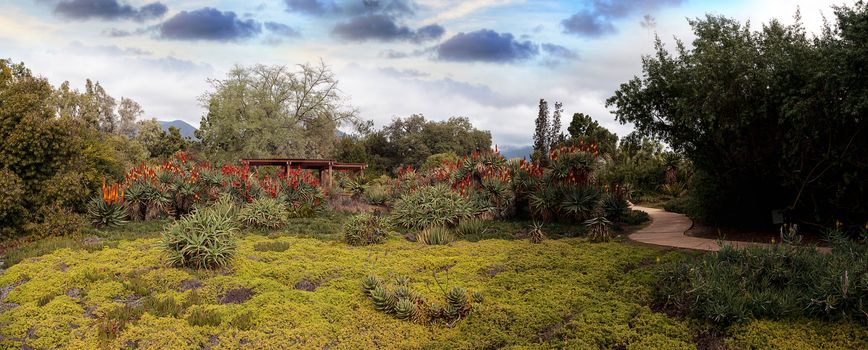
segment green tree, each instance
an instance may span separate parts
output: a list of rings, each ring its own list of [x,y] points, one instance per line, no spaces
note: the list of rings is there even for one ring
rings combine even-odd
[[[539,106],[538,115],[535,121],[535,132],[533,138],[533,150],[532,159],[541,162],[544,166],[548,163],[550,139],[549,114],[548,104],[544,99],[540,99]]]
[[[356,119],[356,111],[346,106],[344,97],[337,88],[337,79],[326,64],[316,65],[302,64],[296,72],[285,66],[273,66],[257,65],[250,67],[235,66],[224,79],[209,79],[212,89],[205,94],[202,101],[208,112],[202,119],[197,135],[205,151],[214,159],[232,161],[246,157],[297,157],[320,158],[329,155],[336,140],[336,127]]]
[[[618,141],[618,136],[602,126],[590,116],[583,113],[575,113],[568,127],[569,136],[573,141],[580,140],[597,143],[601,153],[610,154],[615,151]]]
[[[808,38],[797,16],[795,24],[786,26],[775,20],[756,31],[729,18],[711,16],[689,21],[696,37],[689,47],[678,41],[674,54],[666,50],[660,40],[656,40],[656,54],[643,58],[643,75],[623,84],[607,102],[620,122],[632,122],[640,131],[660,138],[693,162],[696,172],[691,191],[705,217],[723,223],[769,223],[770,209],[786,208],[793,219],[829,226],[837,219],[856,227],[864,226],[868,211],[868,190],[865,155],[868,151],[865,117],[868,113],[868,83],[864,71],[868,63],[868,6],[860,0],[853,7],[835,7],[836,25],[827,25],[820,37]]]

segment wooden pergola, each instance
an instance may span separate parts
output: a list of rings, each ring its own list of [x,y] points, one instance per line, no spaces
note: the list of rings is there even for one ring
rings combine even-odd
[[[323,159],[299,159],[277,158],[271,158],[269,159],[242,159],[242,162],[246,162],[250,167],[265,166],[274,166],[281,167],[284,174],[289,174],[290,169],[306,169],[319,171],[320,177],[320,183],[324,186],[331,186],[332,182],[332,175],[333,171],[349,171],[353,172],[358,176],[363,176],[368,164],[362,163],[346,163]]]

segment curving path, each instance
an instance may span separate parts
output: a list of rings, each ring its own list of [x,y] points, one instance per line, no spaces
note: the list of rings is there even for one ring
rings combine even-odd
[[[632,208],[636,210],[640,210],[648,213],[652,220],[649,225],[628,236],[632,240],[643,243],[663,246],[708,251],[717,251],[722,247],[718,244],[718,240],[705,238],[686,236],[684,233],[692,227],[692,220],[682,214],[667,212],[661,209],[633,206]],[[769,245],[764,243],[729,241],[724,241],[723,243],[737,248],[741,248],[749,246],[758,246]]]

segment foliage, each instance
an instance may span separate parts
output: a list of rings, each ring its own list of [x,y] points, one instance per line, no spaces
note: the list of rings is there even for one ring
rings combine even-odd
[[[650,221],[650,216],[646,212],[638,210],[631,210],[619,221],[622,223],[628,225],[638,225]]]
[[[260,252],[270,251],[277,252],[281,252],[286,251],[289,247],[289,243],[282,241],[270,241],[266,242],[259,242],[254,245],[254,250]]]
[[[127,209],[124,203],[124,192],[122,186],[116,183],[110,186],[104,184],[101,195],[92,199],[88,206],[87,215],[90,220],[92,225],[98,228],[118,226],[126,223],[127,213]]]
[[[547,238],[544,232],[542,224],[534,222],[529,231],[528,234],[530,242],[537,244],[541,242]]]
[[[38,223],[29,223],[24,227],[31,235],[40,239],[48,237],[61,237],[78,236],[82,228],[85,224],[85,220],[78,214],[73,212],[69,209],[58,204],[54,204],[40,209],[39,215],[42,221]]]
[[[622,220],[627,215],[630,210],[627,201],[625,192],[617,185],[610,188],[607,186],[601,200],[600,205],[606,219],[617,222]]]
[[[427,157],[421,168],[422,171],[431,171],[445,163],[457,163],[461,158],[454,152],[449,152],[433,154]]]
[[[371,185],[365,188],[363,195],[364,199],[370,204],[375,205],[381,205],[386,204],[390,197],[386,189],[382,185],[377,184]]]
[[[65,245],[55,251],[14,264],[0,274],[0,288],[14,286],[2,302],[20,305],[0,313],[0,348],[20,348],[24,338],[33,348],[123,348],[135,343],[141,348],[197,349],[209,345],[218,348],[279,348],[286,345],[286,338],[275,337],[276,333],[293,338],[293,346],[301,348],[375,348],[384,344],[398,348],[610,348],[691,349],[698,334],[693,321],[668,317],[649,308],[654,278],[651,272],[658,256],[664,263],[679,255],[639,246],[614,243],[591,244],[576,238],[551,239],[535,245],[525,240],[490,239],[477,242],[458,241],[449,245],[420,247],[416,243],[394,239],[381,245],[358,247],[294,235],[269,238],[254,234],[239,238],[233,271],[206,272],[168,267],[157,244],[159,238],[138,238],[166,223],[153,221],[100,232],[100,236],[119,239],[98,250]],[[408,287],[426,300],[443,304],[446,299],[429,271],[449,267],[449,287],[462,286],[473,301],[472,290],[484,293],[484,303],[451,327],[434,326],[402,321],[374,309],[358,285],[373,270],[365,261],[375,261],[375,272],[385,279],[389,276],[412,276]],[[862,323],[790,320],[754,322],[730,329],[726,340],[755,349],[771,344],[809,344],[819,348],[864,348],[868,332]],[[181,309],[177,318],[153,316],[146,308],[111,337],[100,339],[97,333],[99,321],[108,311],[125,304],[130,292],[123,285],[136,270],[142,287],[159,301],[172,297]],[[222,292],[241,286],[252,287],[257,295],[242,305],[215,303]],[[215,326],[191,326],[186,318],[196,310],[213,310],[222,320]],[[320,275],[326,282],[313,294],[291,288],[292,282]],[[266,242],[286,242],[289,248],[281,253],[255,251],[256,244]],[[233,319],[251,311],[252,328],[245,330],[233,326]],[[301,235],[317,233],[316,226],[300,226],[296,231]],[[58,295],[41,308],[36,303],[45,294]],[[65,295],[73,287],[82,291],[76,298]],[[546,224],[550,236],[557,225]],[[335,219],[316,218],[324,225]],[[90,317],[86,310],[90,306],[95,307]]]
[[[228,161],[244,158],[267,157],[290,157],[323,158],[331,153],[331,148],[334,143],[336,127],[356,119],[356,111],[345,104],[345,98],[338,88],[338,81],[329,67],[322,63],[318,65],[300,64],[297,71],[281,65],[268,66],[258,65],[247,67],[237,66],[230,70],[224,79],[210,79],[212,89],[203,95],[202,104],[209,110],[202,120],[197,135],[210,159]]]
[[[455,227],[454,231],[458,237],[462,237],[481,236],[485,234],[488,230],[489,222],[478,218],[468,218],[470,219],[461,220],[457,226]]]
[[[831,254],[820,253],[812,247],[794,246],[787,244],[737,249],[726,245],[719,251],[691,260],[675,262],[666,266],[660,270],[654,296],[657,303],[676,312],[690,315],[700,319],[706,319],[720,326],[746,322],[752,319],[776,319],[790,317],[803,317],[829,319],[850,319],[868,321],[865,306],[868,301],[868,247],[848,242],[846,238],[834,240]]]
[[[614,109],[618,121],[633,123],[641,133],[658,137],[683,154],[692,162],[701,181],[693,181],[690,192],[702,217],[723,224],[767,224],[769,212],[774,209],[786,209],[792,217],[831,228],[838,219],[852,232],[863,226],[868,215],[865,186],[856,180],[868,177],[864,156],[868,151],[865,133],[866,123],[859,117],[868,113],[865,98],[868,88],[861,69],[867,63],[864,44],[868,38],[868,31],[863,24],[868,15],[868,4],[861,1],[853,5],[833,8],[834,17],[817,38],[807,34],[800,20],[788,26],[774,19],[757,31],[732,19],[712,15],[689,21],[696,38],[688,45],[678,44],[674,52],[667,51],[660,40],[656,40],[656,53],[643,59],[643,74],[622,85],[606,103]]]
[[[595,242],[609,242],[612,238],[610,227],[612,223],[604,216],[598,216],[587,220],[583,223],[588,227],[588,232],[587,234],[590,241]]]
[[[219,203],[213,207],[199,209],[189,215],[182,218],[166,228],[162,235],[160,245],[170,265],[195,268],[215,268],[227,265],[234,255],[236,249],[235,238],[237,228],[233,214],[234,206],[230,203]]]
[[[362,290],[372,301],[376,310],[389,314],[400,320],[409,321],[424,324],[431,324],[443,322],[450,326],[454,325],[459,320],[466,317],[472,311],[474,307],[478,308],[482,300],[481,294],[475,293],[472,301],[465,289],[460,287],[454,287],[447,292],[438,284],[445,300],[443,304],[427,302],[421,295],[410,288],[407,276],[397,276],[394,283],[388,285],[375,276],[369,275],[362,280]]]
[[[388,236],[388,223],[385,218],[367,213],[352,216],[344,225],[344,231],[345,241],[351,245],[358,246],[383,243]]]
[[[571,145],[580,142],[598,144],[601,152],[605,154],[610,154],[615,152],[618,141],[618,136],[602,126],[590,116],[583,113],[575,113],[567,129],[570,137],[567,141],[567,145]]]
[[[416,241],[421,243],[425,245],[445,245],[450,243],[455,239],[449,229],[441,226],[431,226],[424,229],[417,233],[415,237]]]
[[[0,169],[0,188],[4,188],[0,193],[0,231],[0,237],[4,238],[13,236],[11,230],[20,225],[23,221],[25,209],[24,204],[25,189],[22,180],[13,172],[6,169]],[[4,232],[9,229],[11,232]]]
[[[188,141],[183,138],[178,128],[171,126],[166,130],[163,129],[161,124],[155,119],[143,120],[138,122],[137,127],[138,131],[135,137],[138,142],[146,149],[151,158],[166,159],[171,157],[178,152],[188,149]]]
[[[420,229],[432,226],[454,226],[464,219],[471,217],[476,210],[468,199],[453,191],[448,186],[442,185],[423,187],[414,192],[403,195],[394,203],[390,219],[397,226],[410,229]]]
[[[288,213],[285,204],[275,199],[268,197],[256,199],[245,205],[238,211],[237,220],[246,227],[259,228],[267,228],[274,229],[282,227],[286,225]]]
[[[680,198],[674,198],[664,203],[663,206],[665,210],[671,212],[684,214],[693,217],[695,217],[696,214],[694,206],[694,200],[690,197],[682,197]]]

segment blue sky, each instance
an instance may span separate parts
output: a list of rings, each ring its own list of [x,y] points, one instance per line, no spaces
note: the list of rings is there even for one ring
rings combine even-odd
[[[712,12],[750,22],[756,27],[774,17],[789,23],[799,7],[807,30],[817,31],[824,16],[832,16],[831,2],[775,0],[759,1],[611,0],[567,1],[541,0],[282,0],[269,1],[133,0],[6,0],[0,3],[0,56],[23,62],[56,85],[68,80],[75,87],[82,88],[87,77],[100,82],[112,95],[129,97],[141,103],[147,116],[163,120],[183,119],[196,127],[204,111],[199,98],[208,87],[207,78],[220,78],[235,64],[297,64],[322,60],[336,72],[341,90],[349,97],[349,103],[359,109],[361,117],[382,126],[393,118],[418,113],[439,121],[454,116],[467,116],[480,128],[491,130],[495,142],[502,145],[529,145],[539,98],[563,102],[567,121],[575,111],[589,114],[622,137],[632,126],[618,124],[604,104],[618,86],[640,72],[642,55],[651,53],[654,33],[671,45],[675,36],[689,42],[692,36],[686,20]],[[642,23],[646,15],[653,17],[653,24]]]

